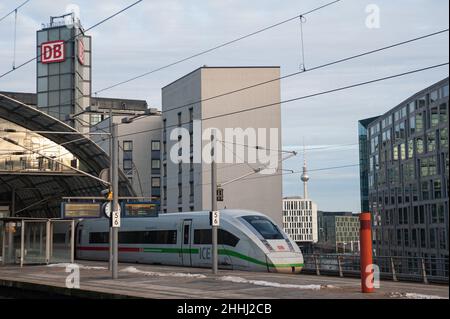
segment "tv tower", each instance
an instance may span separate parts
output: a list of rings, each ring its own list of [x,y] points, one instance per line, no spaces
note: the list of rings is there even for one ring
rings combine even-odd
[[[307,173],[306,154],[305,145],[304,148],[304,154],[303,173],[302,171],[301,179],[303,183],[303,190],[304,194],[303,195],[304,199],[308,199],[307,183],[309,179],[309,177]]]

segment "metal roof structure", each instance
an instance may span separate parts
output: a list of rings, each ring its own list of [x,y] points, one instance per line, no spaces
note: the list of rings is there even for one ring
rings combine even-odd
[[[47,171],[27,172],[15,172],[1,171],[0,176],[0,198],[7,199],[14,189],[17,197],[15,210],[21,216],[40,217],[54,217],[59,216],[59,208],[58,199],[65,196],[99,196],[101,190],[107,188],[104,184],[88,176],[83,175],[77,172],[51,172]],[[57,144],[61,144],[78,159],[80,163],[79,167],[84,171],[95,176],[99,176],[100,172],[111,165],[109,156],[93,141],[63,122],[37,109],[5,95],[0,93],[0,117],[31,131],[40,131],[67,132],[71,134],[54,134],[38,133]],[[120,196],[136,196],[126,176],[120,170],[119,183]]]

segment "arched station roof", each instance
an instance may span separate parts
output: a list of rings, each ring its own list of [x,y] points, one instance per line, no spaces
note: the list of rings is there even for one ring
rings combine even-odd
[[[0,177],[0,200],[6,201],[14,189],[16,194],[15,211],[22,211],[22,216],[43,217],[52,217],[59,216],[58,200],[62,197],[93,196],[100,196],[100,191],[106,188],[104,184],[92,178],[76,172],[23,172],[1,172]],[[57,144],[61,144],[78,159],[80,163],[79,167],[84,171],[97,177],[103,169],[109,168],[110,162],[109,156],[94,142],[63,122],[37,109],[0,93],[0,117],[24,128],[31,131],[71,132],[71,134],[54,134],[38,133]],[[124,173],[120,170],[119,179],[119,196],[137,196]]]

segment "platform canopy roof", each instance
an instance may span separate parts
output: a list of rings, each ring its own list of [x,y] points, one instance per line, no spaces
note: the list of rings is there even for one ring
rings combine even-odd
[[[4,201],[11,195],[14,188],[16,195],[16,204],[15,211],[20,211],[18,215],[34,217],[59,217],[59,208],[57,204],[61,197],[80,196],[99,196],[101,191],[107,187],[101,182],[77,172],[50,172],[46,171],[38,172],[7,172],[0,172],[0,198]],[[39,131],[68,132],[72,134],[54,134],[38,133],[57,144],[61,144],[81,162],[79,166],[83,171],[98,177],[100,172],[110,166],[109,156],[93,141],[63,122],[33,107],[0,93],[0,117],[24,128],[31,131]],[[119,196],[137,196],[124,173],[120,170],[119,181]]]

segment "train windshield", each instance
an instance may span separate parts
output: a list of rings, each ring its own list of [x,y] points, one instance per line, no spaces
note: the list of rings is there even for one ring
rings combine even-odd
[[[281,233],[276,225],[274,224],[268,219],[262,216],[243,216],[242,218],[246,221],[265,239],[284,239],[283,235]]]

